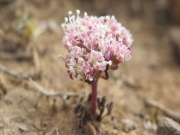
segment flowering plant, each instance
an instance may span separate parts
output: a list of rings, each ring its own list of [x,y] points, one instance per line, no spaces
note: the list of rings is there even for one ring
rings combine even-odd
[[[64,29],[64,34],[62,44],[69,52],[65,60],[65,64],[68,69],[68,73],[71,79],[75,79],[87,82],[92,84],[92,89],[91,110],[94,115],[96,111],[97,89],[97,82],[100,77],[102,72],[105,72],[108,78],[107,71],[109,68],[114,70],[118,68],[118,64],[122,62],[127,61],[131,59],[131,46],[133,41],[132,36],[128,30],[119,23],[117,21],[114,16],[104,16],[100,17],[92,16],[88,16],[86,12],[84,13],[84,17],[79,17],[80,11],[78,10],[76,11],[77,15],[73,16],[71,11],[69,11],[69,18],[65,17],[65,21],[62,25],[63,31]]]

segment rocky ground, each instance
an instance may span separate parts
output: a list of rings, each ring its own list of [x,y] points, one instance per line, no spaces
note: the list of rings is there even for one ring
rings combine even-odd
[[[180,121],[179,109],[180,103],[180,95],[179,91],[180,83],[180,67],[178,62],[180,58],[180,42],[179,40],[180,32],[178,24],[177,10],[170,12],[173,7],[169,8],[167,3],[160,1],[156,2],[155,0],[149,1],[133,0],[129,1],[125,0],[76,0],[78,1],[68,0],[51,1],[43,0],[11,0],[1,0],[0,3],[0,98],[0,134],[5,135],[77,135],[81,134],[90,135],[153,135],[157,132],[158,135],[179,135],[179,126],[176,122]],[[69,79],[63,60],[57,57],[60,54],[63,58],[66,52],[63,48],[61,43],[63,32],[60,26],[69,10],[74,11],[79,8],[82,12],[86,11],[89,15],[114,15],[120,23],[131,31],[134,41],[132,48],[132,58],[129,62],[121,64],[118,70],[109,72],[110,77],[109,80],[100,80],[98,88],[98,97],[106,96],[108,102],[113,101],[113,107],[112,114],[104,118],[101,122],[89,121],[83,128],[79,128],[79,120],[74,113],[74,109],[79,102],[79,98],[84,97],[82,103],[86,104],[90,88],[88,84]],[[162,118],[166,116],[173,119]],[[175,0],[173,5],[178,5]],[[173,17],[170,20],[169,16]]]

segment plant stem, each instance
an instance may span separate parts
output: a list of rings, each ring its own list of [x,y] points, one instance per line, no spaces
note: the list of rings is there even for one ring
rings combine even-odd
[[[92,83],[92,90],[91,103],[91,111],[94,116],[96,115],[96,108],[97,104],[96,106],[97,102],[97,85],[98,79],[96,80]]]

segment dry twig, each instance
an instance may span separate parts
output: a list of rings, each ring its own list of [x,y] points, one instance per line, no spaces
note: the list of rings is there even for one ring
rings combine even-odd
[[[40,74],[41,72],[41,67],[39,55],[37,49],[36,45],[33,45],[32,48],[33,54],[33,58],[35,69],[37,74]]]
[[[60,93],[56,92],[53,90],[52,89],[48,91],[48,90],[45,89],[37,83],[31,79],[29,79],[29,85],[35,89],[35,90],[44,95],[48,97],[55,96],[61,97],[61,98],[63,101],[64,103],[65,101],[66,100],[71,97],[80,97],[80,95],[75,93],[66,93],[68,92],[64,93]]]
[[[0,66],[0,72],[2,72],[8,75],[12,76],[16,78],[28,80],[30,77],[26,74],[20,74],[10,70],[2,66]]]
[[[68,92],[60,93],[56,92],[53,90],[52,89],[48,91],[48,90],[45,89],[37,83],[31,79],[31,77],[26,74],[20,74],[10,70],[2,66],[0,66],[0,72],[2,72],[6,74],[14,77],[19,79],[28,80],[28,85],[40,93],[48,97],[56,96],[61,98],[63,102],[64,106],[66,101],[66,100],[70,98],[71,97],[79,97],[78,102],[79,103],[84,97],[84,93],[80,94],[74,93],[66,93]]]
[[[145,99],[145,104],[149,106],[155,107],[155,108],[159,109],[169,117],[175,120],[176,121],[180,122],[180,113],[174,111],[168,108],[161,104],[160,104],[157,102],[153,100],[147,99]]]

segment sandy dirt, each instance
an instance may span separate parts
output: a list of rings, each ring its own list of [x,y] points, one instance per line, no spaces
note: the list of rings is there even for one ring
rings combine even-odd
[[[179,90],[180,84],[180,67],[174,57],[173,51],[173,46],[170,42],[169,33],[172,24],[161,24],[157,23],[154,15],[156,8],[156,2],[152,1],[146,1],[140,12],[132,12],[130,2],[125,0],[120,1],[116,0],[111,1],[105,0],[96,1],[78,0],[77,1],[69,0],[50,1],[46,0],[2,0],[0,4],[0,66],[4,66],[9,70],[19,73],[24,73],[34,77],[33,79],[45,89],[49,90],[52,89],[56,92],[61,93],[73,92],[78,94],[85,93],[85,97],[83,101],[85,103],[90,92],[90,87],[88,84],[69,79],[63,59],[57,57],[59,54],[65,57],[65,51],[61,44],[63,32],[60,26],[69,10],[74,11],[79,8],[83,14],[84,11],[91,15],[114,15],[117,19],[120,22],[131,31],[134,41],[132,48],[132,58],[130,61],[120,64],[118,70],[109,72],[110,77],[109,80],[99,80],[98,89],[98,97],[106,96],[108,102],[113,101],[114,104],[111,116],[105,117],[100,123],[91,121],[85,125],[83,134],[82,129],[78,127],[79,123],[78,119],[74,113],[74,109],[77,104],[78,98],[74,97],[68,99],[64,105],[61,98],[56,96],[48,97],[40,93],[28,85],[29,81],[8,75],[4,73],[0,72],[0,129],[0,134],[17,135],[77,135],[81,134],[90,135],[154,135],[157,127],[157,117],[165,115],[161,111],[144,105],[144,99],[152,99],[170,108],[175,111],[180,111],[180,94]],[[46,29],[38,36],[32,37],[29,31],[43,24],[46,23]],[[19,25],[26,15],[29,22],[26,28],[17,30]]]

